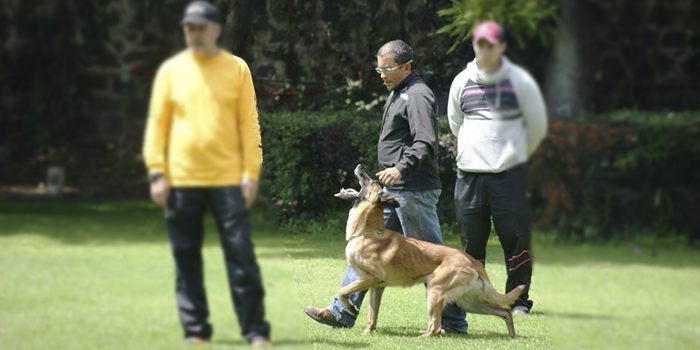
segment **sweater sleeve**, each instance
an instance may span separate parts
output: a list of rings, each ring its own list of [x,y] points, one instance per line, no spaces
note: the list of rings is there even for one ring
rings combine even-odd
[[[414,93],[408,97],[407,106],[407,118],[409,125],[411,135],[413,139],[413,144],[404,150],[403,154],[396,167],[404,177],[413,170],[417,168],[425,159],[429,159],[436,156],[437,152],[437,122],[434,97],[430,94],[426,93]]]
[[[248,66],[243,61],[243,79],[241,85],[240,103],[238,107],[238,127],[241,140],[243,160],[243,177],[258,180],[262,165],[262,150],[260,128],[258,118],[258,112],[256,104],[256,97],[251,73]]]
[[[447,113],[450,127],[453,134],[458,137],[461,126],[463,122],[464,117],[464,113],[462,110],[460,98],[461,83],[458,75],[453,81],[450,90],[448,98]]]
[[[527,72],[520,70],[521,74],[521,88],[517,90],[518,94],[518,99],[523,116],[527,134],[526,138],[527,144],[527,153],[529,157],[535,152],[539,145],[546,135],[547,131],[547,114],[545,104],[539,88],[536,82]]]
[[[166,63],[160,67],[156,75],[152,89],[148,117],[144,139],[143,150],[143,156],[147,169],[152,172],[156,171],[166,173],[167,167],[166,150],[170,129],[170,124],[172,116],[170,97],[170,79]]]

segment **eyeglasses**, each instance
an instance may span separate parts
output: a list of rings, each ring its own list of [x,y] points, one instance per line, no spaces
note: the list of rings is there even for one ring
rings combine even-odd
[[[185,29],[189,32],[203,31],[205,30],[207,26],[206,24],[202,25],[198,25],[191,23],[185,23],[184,25]]]
[[[376,67],[375,70],[378,74],[387,73],[395,70],[402,66],[406,65],[407,64],[412,63],[412,60],[409,61],[398,65],[394,67],[386,67],[388,68],[380,67]]]

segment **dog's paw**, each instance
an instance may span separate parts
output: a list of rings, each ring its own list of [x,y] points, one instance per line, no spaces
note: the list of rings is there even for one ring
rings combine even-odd
[[[444,334],[446,332],[441,328],[437,329],[439,330],[430,330],[430,329],[425,331],[420,334],[420,337],[425,337],[436,336]]]
[[[343,304],[345,306],[345,310],[343,310],[351,315],[351,316],[356,317],[359,313],[359,309],[349,300],[341,295],[340,300]]]

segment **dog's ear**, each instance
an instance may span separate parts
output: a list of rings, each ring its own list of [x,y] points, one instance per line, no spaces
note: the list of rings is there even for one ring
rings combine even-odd
[[[387,205],[396,207],[400,207],[404,205],[405,203],[405,199],[401,196],[397,194],[382,191],[381,193],[380,191],[379,197],[380,201]]]
[[[356,190],[352,189],[346,189],[342,188],[339,192],[334,195],[335,197],[348,200],[353,200],[359,197],[359,194]]]

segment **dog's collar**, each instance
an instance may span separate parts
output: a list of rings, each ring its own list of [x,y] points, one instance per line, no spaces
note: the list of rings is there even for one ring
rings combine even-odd
[[[352,237],[348,240],[348,242],[356,238],[367,235],[375,234],[379,235],[383,233],[385,231],[383,230],[370,230],[368,231],[363,231],[359,234]]]

